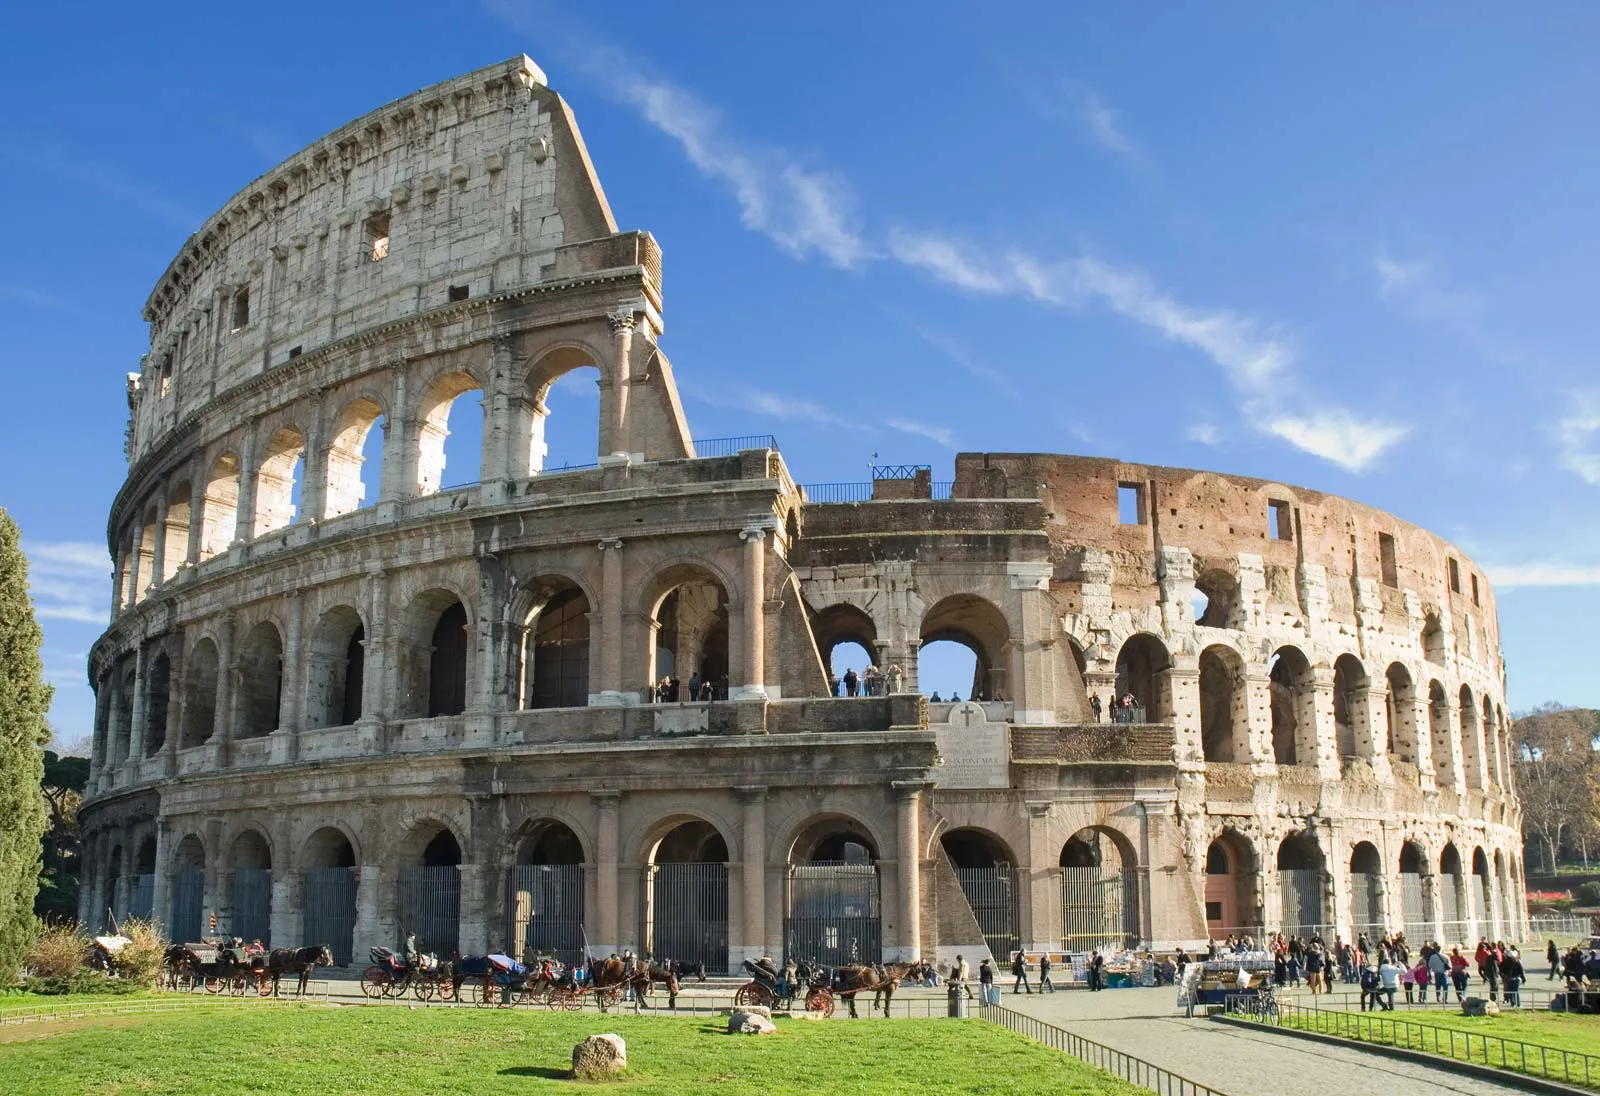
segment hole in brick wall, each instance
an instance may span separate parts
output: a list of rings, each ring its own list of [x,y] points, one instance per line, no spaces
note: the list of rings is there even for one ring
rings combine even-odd
[[[1145,520],[1144,491],[1143,485],[1130,483],[1119,483],[1118,488],[1118,519],[1120,524],[1129,525],[1143,524]]]
[[[287,360],[293,360],[301,356],[303,350],[303,346],[297,346],[290,348],[287,354]]]
[[[1381,574],[1383,584],[1395,588],[1398,584],[1395,538],[1391,535],[1386,533],[1379,533],[1379,539]]]
[[[390,239],[390,216],[387,211],[370,216],[364,223],[365,248],[368,259],[375,262],[385,259],[389,253]]]
[[[447,291],[447,301],[453,303],[463,301],[469,299],[469,286],[465,285],[450,285]]]
[[[1281,541],[1293,540],[1292,509],[1288,501],[1272,500],[1268,504],[1268,532],[1271,539]]]
[[[1447,567],[1449,586],[1452,593],[1461,593],[1461,586],[1460,573],[1458,561],[1455,558],[1451,557],[1447,559]]]
[[[242,288],[235,293],[232,301],[231,318],[231,329],[236,332],[248,325],[250,318],[250,296],[248,288]]]

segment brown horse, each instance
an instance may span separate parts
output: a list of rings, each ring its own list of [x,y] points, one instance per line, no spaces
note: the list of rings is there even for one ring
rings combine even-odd
[[[675,1010],[677,997],[680,991],[680,984],[676,973],[657,964],[652,963],[639,966],[629,983],[634,990],[639,1005],[646,1008],[650,1007],[646,1000],[654,984],[659,983],[665,986],[669,995],[669,1009]]]
[[[331,949],[324,945],[296,948],[273,948],[269,955],[266,968],[271,979],[273,996],[278,996],[281,978],[284,973],[294,973],[298,975],[298,995],[305,996],[310,976],[316,966],[333,966],[334,960]]]
[[[886,1018],[895,991],[902,979],[922,973],[925,963],[884,964],[880,967],[854,966],[840,968],[837,973],[838,993],[845,999],[851,1018],[859,1018],[856,1010],[855,997],[858,992],[869,991],[874,995],[870,1012],[876,1011],[881,1006]]]

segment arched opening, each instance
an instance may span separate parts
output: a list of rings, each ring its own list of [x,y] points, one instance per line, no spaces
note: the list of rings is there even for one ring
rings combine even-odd
[[[106,908],[100,920],[101,927],[108,930],[111,924],[121,922],[127,916],[127,886],[125,877],[122,846],[118,844],[111,847],[107,863],[106,890]]]
[[[327,455],[324,516],[331,519],[377,502],[381,473],[382,442],[385,426],[382,406],[368,396],[351,401],[339,414]],[[368,458],[374,458],[372,468],[367,467]],[[369,439],[377,443],[369,447]]]
[[[861,827],[847,820],[827,817],[808,824],[797,837],[789,852],[784,947],[785,959],[818,963],[829,967],[876,963],[882,960],[880,879],[874,843]]]
[[[1204,901],[1208,935],[1216,940],[1237,933],[1259,934],[1259,913],[1256,901],[1256,859],[1249,841],[1237,833],[1225,829],[1208,847],[1205,866],[1206,877]]]
[[[588,354],[575,348],[561,348],[546,356],[530,370],[527,386],[528,430],[529,435],[528,474],[535,475],[592,466],[602,450],[599,441],[601,375]]]
[[[277,629],[272,623],[264,621],[257,624],[248,632],[240,650],[239,706],[242,716],[240,738],[252,738],[267,735],[278,728],[281,697],[283,646]]]
[[[409,717],[454,716],[465,711],[467,682],[469,678],[469,623],[465,607],[459,598],[450,590],[434,589],[420,594],[409,607],[402,639],[400,680],[403,684],[402,714]]]
[[[163,564],[161,577],[163,582],[171,580],[188,558],[188,546],[192,506],[192,487],[187,481],[174,486],[169,495],[163,531]]]
[[[1488,859],[1482,847],[1476,847],[1473,853],[1472,860],[1471,893],[1472,914],[1475,922],[1477,937],[1492,934],[1494,930],[1491,921],[1489,902],[1490,885],[1489,880],[1489,864]],[[1474,937],[1470,932],[1464,939],[1469,940]]]
[[[849,693],[845,680],[847,670],[855,670],[857,677],[857,693],[862,692],[860,678],[866,667],[875,663],[876,637],[875,623],[867,613],[855,606],[847,604],[835,604],[812,615],[811,624],[818,651],[829,671],[830,687],[835,696]]]
[[[135,663],[132,656],[120,660],[116,672],[116,691],[114,695],[116,735],[113,744],[113,755],[115,763],[120,765],[130,758],[135,695]]]
[[[1443,666],[1446,660],[1445,639],[1441,621],[1437,615],[1430,614],[1426,617],[1420,640],[1426,661],[1436,665]]]
[[[1234,628],[1239,626],[1240,597],[1238,580],[1235,575],[1223,570],[1212,569],[1204,572],[1195,579],[1195,591],[1197,596],[1193,602],[1196,624],[1203,627]]]
[[[1466,784],[1469,789],[1481,791],[1485,786],[1484,769],[1483,735],[1473,694],[1469,687],[1462,686],[1459,693],[1459,719],[1461,751]]]
[[[170,887],[171,910],[168,928],[173,940],[177,942],[199,942],[202,938],[202,913],[204,902],[204,879],[206,860],[204,847],[197,835],[189,834],[182,839],[175,850],[171,866]]]
[[[1321,849],[1315,838],[1307,833],[1296,833],[1284,838],[1277,851],[1277,863],[1279,890],[1279,929],[1287,935],[1303,935],[1308,937],[1328,928],[1323,908],[1324,874],[1324,861]]]
[[[319,728],[352,725],[361,718],[364,681],[364,627],[358,612],[351,606],[341,604],[324,612],[311,633],[306,698],[307,728]]]
[[[1280,765],[1317,764],[1317,753],[1314,693],[1312,671],[1306,656],[1296,647],[1286,646],[1278,649],[1269,661],[1272,739],[1275,762]]]
[[[255,830],[244,830],[233,840],[228,863],[230,870],[229,890],[231,907],[226,934],[241,938],[247,943],[257,941],[270,948],[271,896],[271,877],[272,859],[269,845],[262,834]]]
[[[1453,843],[1447,843],[1441,852],[1439,882],[1443,928],[1445,942],[1466,942],[1470,927],[1467,920],[1467,908],[1462,860],[1459,851]]]
[[[1377,940],[1387,931],[1383,911],[1384,877],[1381,854],[1372,843],[1363,841],[1355,844],[1350,862],[1352,933],[1366,935],[1371,940]]]
[[[696,819],[682,822],[666,833],[648,854],[646,932],[652,957],[659,961],[680,961],[704,965],[708,971],[728,971],[728,849],[725,839],[711,823]]]
[[[415,934],[419,949],[445,960],[459,951],[461,847],[450,829],[435,821],[417,826],[402,844],[400,869],[398,873],[396,913],[397,945],[403,948],[407,934]]]
[[[538,606],[525,621],[523,657],[522,707],[531,709],[581,707],[587,705],[590,692],[590,604],[582,590],[570,583],[552,583],[540,594]]]
[[[1442,786],[1449,787],[1453,785],[1457,776],[1457,742],[1453,727],[1447,694],[1439,681],[1435,680],[1429,682],[1429,718],[1433,765],[1438,783]]]
[[[1410,673],[1399,662],[1390,664],[1386,671],[1386,712],[1388,749],[1395,759],[1413,765],[1418,763],[1417,738],[1414,685]]]
[[[253,536],[257,537],[294,523],[298,515],[303,481],[305,440],[303,435],[297,428],[285,427],[276,431],[269,440],[257,476]]]
[[[203,638],[196,643],[183,663],[183,680],[184,694],[179,745],[180,749],[187,749],[202,745],[211,737],[215,727],[215,716],[218,681],[218,654],[215,644],[208,638]]]
[[[1334,712],[1338,752],[1341,758],[1351,758],[1359,755],[1364,749],[1375,754],[1379,748],[1370,732],[1366,699],[1369,683],[1365,668],[1355,656],[1344,653],[1335,660],[1334,697]]]
[[[1164,644],[1154,636],[1146,633],[1139,633],[1129,638],[1119,650],[1116,662],[1116,681],[1112,712],[1114,722],[1139,723],[1158,723],[1166,720],[1169,704],[1171,659]],[[1131,695],[1133,702],[1131,706],[1124,706],[1123,701]]]
[[[1008,666],[1010,651],[1009,627],[1003,614],[991,603],[975,595],[962,594],[943,598],[924,614],[921,627],[921,646],[918,659],[918,682],[923,692],[937,691],[937,680],[930,680],[928,672],[930,665],[937,670],[940,654],[929,649],[942,642],[953,642],[966,648],[973,657],[973,673],[965,688],[965,696],[971,700],[1005,700],[1009,698]],[[951,676],[948,687],[959,695],[963,682]]]
[[[157,579],[155,572],[155,550],[160,531],[156,508],[152,505],[146,511],[140,531],[135,556],[135,567],[134,583],[129,602],[134,603],[144,600],[156,585]]]
[[[129,910],[130,917],[147,920],[154,916],[154,886],[157,863],[156,842],[154,836],[146,836],[139,842],[133,864],[133,882]]]
[[[478,483],[482,468],[482,438],[484,414],[481,387],[476,379],[465,373],[449,373],[435,380],[425,393],[419,405],[419,418],[416,490],[419,495],[429,495],[444,490]],[[476,399],[461,399],[469,393],[478,394]]]
[[[567,963],[582,962],[584,946],[584,855],[580,839],[566,824],[552,820],[539,820],[524,827],[517,845],[516,860],[508,876],[506,898],[507,936],[520,958],[531,965],[540,957],[553,957]]]
[[[1091,827],[1076,832],[1064,845],[1058,858],[1062,874],[1062,946],[1066,951],[1081,952],[1099,949],[1118,950],[1136,945],[1140,938],[1139,890],[1134,854],[1107,830]]]
[[[1020,947],[1019,888],[1013,855],[1003,842],[991,834],[974,828],[955,828],[940,836],[941,845],[957,877],[979,931],[994,958],[1002,962]]]
[[[1403,923],[1403,930],[1409,940],[1420,941],[1431,938],[1434,932],[1425,897],[1423,881],[1427,863],[1427,857],[1422,847],[1415,842],[1407,841],[1402,846],[1399,859]]]
[[[727,699],[730,682],[728,594],[711,573],[691,565],[677,565],[657,577],[651,585],[656,596],[647,604],[654,638],[650,651],[647,700],[675,702],[688,699],[693,685],[699,685],[698,699]]]
[[[336,965],[347,966],[352,962],[359,879],[356,853],[348,837],[338,828],[325,827],[315,831],[307,843],[303,856],[302,937],[302,946],[327,945],[332,953]]]
[[[1244,670],[1242,658],[1232,648],[1216,645],[1203,650],[1199,659],[1200,727],[1204,760],[1211,762],[1234,762],[1249,760],[1247,697],[1243,686]]]
[[[1496,850],[1493,859],[1493,875],[1492,888],[1498,914],[1494,928],[1494,939],[1500,939],[1515,935],[1519,915],[1510,898],[1514,892],[1511,886],[1507,868],[1507,860],[1503,852]]]
[[[238,501],[240,481],[240,463],[236,454],[224,453],[218,457],[208,473],[202,504],[202,538],[200,556],[202,560],[226,552],[233,541],[238,539]]]
[[[165,651],[159,651],[150,661],[148,668],[149,678],[146,689],[146,702],[144,745],[145,757],[153,756],[161,750],[166,743],[171,691],[171,662]]]

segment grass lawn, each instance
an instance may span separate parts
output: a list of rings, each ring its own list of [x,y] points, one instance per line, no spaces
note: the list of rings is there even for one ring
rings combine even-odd
[[[776,1036],[728,1036],[724,1020],[567,1015],[538,1011],[333,1007],[312,1004],[265,1008],[207,1006],[199,1001],[191,1011],[85,1021],[0,1046],[0,1092],[48,1096],[243,1093],[330,1096],[373,1093],[488,1094],[495,1096],[601,1087],[639,1095],[719,1093],[759,1096],[924,1093],[1129,1096],[1143,1091],[980,1020],[809,1021],[780,1018]],[[611,1086],[579,1085],[565,1079],[573,1045],[591,1033],[616,1032],[627,1040],[630,1068],[627,1079]]]

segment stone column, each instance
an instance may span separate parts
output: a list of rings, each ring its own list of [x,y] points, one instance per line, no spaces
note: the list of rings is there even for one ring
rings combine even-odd
[[[458,867],[460,900],[459,919],[459,947],[463,955],[477,955],[488,951],[488,926],[486,884],[489,873],[484,865],[476,863],[464,863]]]
[[[737,964],[739,958],[758,959],[764,953],[765,939],[766,790],[765,786],[737,787],[742,806],[741,843],[743,847],[742,876],[743,922],[742,927],[743,947],[730,954],[730,962]]]
[[[152,896],[152,919],[165,930],[170,917],[170,865],[171,827],[168,821],[163,818],[156,821],[156,849]]]
[[[602,426],[601,456],[626,457],[630,451],[628,429],[628,402],[631,373],[630,365],[632,338],[636,315],[632,310],[622,310],[608,314],[614,338],[614,354],[610,364],[608,380],[611,393],[609,409]]]
[[[1168,671],[1172,701],[1172,710],[1168,716],[1173,724],[1177,758],[1181,761],[1200,762],[1204,760],[1199,697],[1199,673],[1197,659],[1191,655],[1176,655],[1174,661],[1180,663]],[[1092,673],[1085,677],[1104,680],[1104,688],[1091,687],[1091,695],[1101,695],[1103,705],[1114,693],[1114,674]],[[1109,713],[1103,709],[1102,720],[1109,719]]]
[[[1243,687],[1248,717],[1243,731],[1245,742],[1240,742],[1241,730],[1236,717],[1234,731],[1236,761],[1262,765],[1276,763],[1272,739],[1271,708],[1271,679],[1263,668],[1250,667],[1244,674]],[[1242,753],[1238,748],[1242,745],[1246,747]]]
[[[191,469],[191,482],[189,526],[185,562],[191,566],[198,565],[203,539],[203,530],[205,514],[206,467],[197,459]]]
[[[135,772],[139,763],[143,758],[145,751],[148,680],[149,676],[145,663],[147,655],[142,643],[136,650],[132,663],[135,679],[130,746],[126,760]]]
[[[389,579],[385,571],[369,572],[367,627],[363,638],[363,686],[361,722],[380,722],[388,717],[387,699],[394,694],[387,681],[390,669],[392,647],[389,623]]]
[[[1303,758],[1301,762],[1316,765],[1323,780],[1339,781],[1342,771],[1334,704],[1334,673],[1333,669],[1313,668],[1310,688],[1313,722],[1315,753],[1312,758]]]
[[[739,534],[745,545],[742,600],[743,616],[742,683],[732,688],[730,699],[766,699],[764,650],[765,646],[765,568],[766,528],[761,526],[749,526]]]
[[[246,543],[254,539],[255,521],[255,504],[258,473],[256,454],[257,445],[252,423],[240,448],[240,464],[234,545]]]
[[[299,593],[292,593],[284,598],[285,633],[281,667],[278,725],[271,737],[270,754],[273,763],[286,763],[295,759],[297,734],[303,723],[304,669],[305,661],[302,640],[303,601]]]
[[[168,517],[168,496],[164,490],[157,496],[156,502],[157,514],[155,539],[149,588],[158,589],[164,581],[165,563],[166,528]]]
[[[898,781],[893,784],[897,797],[897,842],[900,936],[899,944],[891,958],[901,961],[909,961],[921,955],[920,821],[921,795],[924,784]],[[885,948],[886,959],[891,949]]]
[[[617,538],[599,542],[598,547],[602,555],[601,609],[597,689],[590,697],[590,706],[616,706],[626,703],[622,690],[623,666],[623,542]],[[591,653],[595,649],[591,634]]]
[[[358,961],[371,946],[393,946],[392,929],[386,933],[380,916],[380,892],[383,880],[383,874],[379,866],[372,864],[362,864],[358,870],[355,920],[353,928],[353,954]]]
[[[598,938],[589,942],[591,950],[600,955],[608,954],[619,946],[618,861],[620,792],[605,792],[592,795],[596,813],[596,914],[590,921]]]
[[[269,928],[271,947],[288,947],[293,942],[298,945],[307,945],[312,942],[301,940],[303,899],[302,874],[296,870],[289,870],[287,865],[275,863],[271,875],[271,898]]]
[[[212,766],[219,768],[229,763],[236,723],[234,707],[237,692],[235,680],[234,651],[234,637],[235,621],[232,613],[225,613],[218,624],[218,683],[214,718],[216,722],[210,740],[213,747]]]
[[[395,503],[415,494],[416,471],[415,456],[408,451],[407,440],[411,433],[405,425],[412,411],[406,401],[406,380],[403,370],[397,365],[394,370],[391,406],[383,424],[382,464],[379,487],[379,505],[392,513]]]

